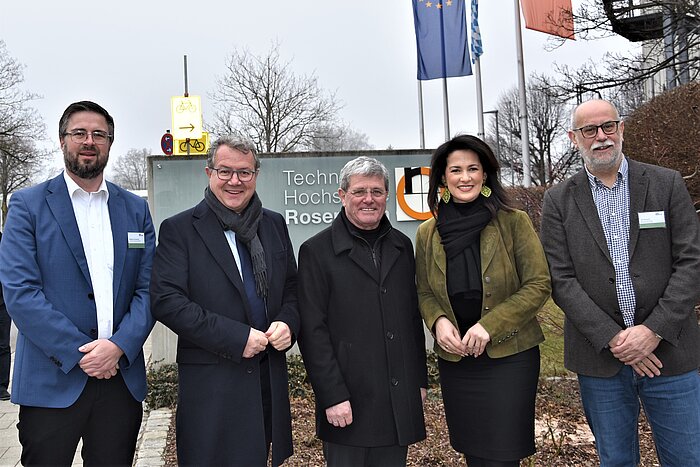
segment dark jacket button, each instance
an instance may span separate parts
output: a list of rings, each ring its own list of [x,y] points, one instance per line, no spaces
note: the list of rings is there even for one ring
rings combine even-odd
[[[87,297],[88,297],[89,300],[94,300],[94,293],[88,293]]]
[[[97,336],[97,329],[92,328],[91,330],[90,328],[90,335],[94,337],[95,336]]]
[[[393,332],[389,331],[386,333],[386,337],[390,340],[393,340],[394,336]]]

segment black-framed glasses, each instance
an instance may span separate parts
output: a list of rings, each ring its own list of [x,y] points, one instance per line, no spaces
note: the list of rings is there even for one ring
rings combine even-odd
[[[257,173],[257,170],[253,171],[245,169],[237,170],[226,168],[214,168],[210,167],[210,169],[216,172],[219,179],[223,181],[230,181],[235,173],[239,181],[243,182],[247,182],[252,180]]]
[[[607,121],[599,125],[587,125],[579,128],[575,128],[574,131],[580,131],[584,138],[594,138],[598,133],[598,128],[602,129],[603,133],[607,135],[613,134],[617,132],[620,120],[610,120],[612,121]]]
[[[81,129],[76,129],[76,130],[64,132],[64,136],[68,135],[74,143],[79,144],[85,143],[89,134],[91,136],[92,140],[95,144],[106,144],[112,136],[108,133],[100,130],[96,130],[91,132]]]
[[[376,189],[357,189],[349,191],[350,195],[356,198],[363,198],[369,193],[371,197],[377,199],[382,198],[386,196],[388,192],[384,190],[374,188]]]

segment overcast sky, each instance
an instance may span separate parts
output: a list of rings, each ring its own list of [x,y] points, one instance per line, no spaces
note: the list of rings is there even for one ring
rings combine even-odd
[[[35,0],[3,0],[0,15],[0,36],[12,56],[26,66],[24,88],[43,97],[33,103],[44,118],[51,144],[58,148],[57,121],[68,103],[85,99],[101,103],[116,120],[116,139],[111,156],[117,156],[132,148],[150,148],[153,154],[160,154],[160,137],[170,126],[170,97],[184,93],[183,56],[188,55],[190,95],[202,95],[205,122],[213,117],[213,108],[208,97],[224,70],[225,59],[235,47],[247,47],[252,53],[263,54],[278,40],[282,59],[291,60],[295,74],[315,74],[322,88],[335,91],[344,104],[340,117],[368,136],[374,148],[419,148],[415,37],[411,0],[370,0],[336,1],[300,0],[239,1],[125,0],[114,2]],[[481,0],[479,7],[483,51],[482,63],[484,110],[493,109],[500,94],[517,84],[514,20],[515,14],[514,0]],[[552,73],[554,63],[581,64],[589,58],[599,59],[605,51],[627,49],[631,44],[621,38],[595,42],[571,41],[554,51],[545,51],[548,35],[523,28],[525,73]],[[449,79],[451,132],[477,132],[474,76]],[[424,81],[426,147],[433,148],[444,140],[441,80]]]

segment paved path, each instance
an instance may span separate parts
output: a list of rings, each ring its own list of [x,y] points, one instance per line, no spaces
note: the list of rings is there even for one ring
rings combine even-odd
[[[162,456],[166,443],[167,434],[171,418],[171,411],[167,409],[161,409],[155,411],[145,412],[137,445],[137,451],[134,465],[140,467],[163,466]],[[20,466],[21,446],[18,439],[17,427],[19,407],[9,401],[0,401],[0,467],[15,466]],[[144,347],[146,361],[150,363],[151,352],[150,337]],[[73,466],[82,466],[82,460],[80,456],[80,444],[73,462]],[[13,324],[11,335],[11,344],[13,351],[15,348],[16,336],[17,332]],[[12,363],[14,366],[14,350],[12,356]]]

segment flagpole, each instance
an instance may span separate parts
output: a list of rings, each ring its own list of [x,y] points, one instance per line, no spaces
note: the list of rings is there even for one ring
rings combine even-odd
[[[515,15],[516,37],[517,62],[520,106],[520,122],[522,149],[523,183],[523,187],[531,187],[531,181],[529,147],[528,120],[524,66],[523,45],[522,40],[520,14],[520,4],[519,0],[515,0]]]
[[[449,110],[448,98],[447,79],[445,76],[443,79],[443,96],[444,118],[445,140],[447,142],[450,138]]]
[[[483,109],[482,82],[481,78],[480,61],[478,56],[474,62],[474,69],[476,81],[476,97],[477,111],[478,127],[478,131],[477,135],[480,139],[485,140]]]
[[[425,149],[425,141],[424,118],[423,104],[422,91],[422,81],[418,79],[418,91],[419,125],[419,129],[420,149]]]

